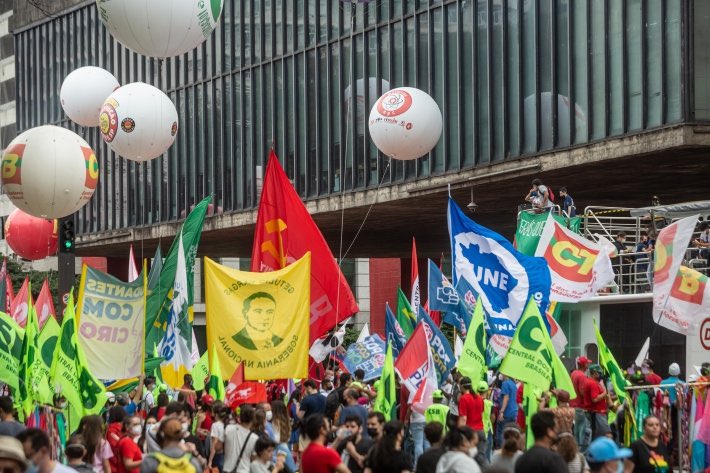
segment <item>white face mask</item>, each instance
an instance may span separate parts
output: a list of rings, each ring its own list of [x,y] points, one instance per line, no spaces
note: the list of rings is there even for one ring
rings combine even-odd
[[[471,447],[468,452],[468,453],[471,458],[475,458],[476,454],[477,456],[478,451],[477,447]]]
[[[131,434],[135,436],[140,436],[142,432],[142,428],[140,425],[136,425],[131,427]]]
[[[272,411],[266,411],[266,420],[270,422],[272,421]]]
[[[624,462],[623,460],[619,460],[617,464],[617,473],[623,473],[624,471]]]
[[[186,434],[188,433],[190,424],[186,422],[183,422],[182,425],[182,431],[185,435]]]
[[[64,410],[62,409],[66,409],[67,405],[66,401],[58,404],[58,408]]]

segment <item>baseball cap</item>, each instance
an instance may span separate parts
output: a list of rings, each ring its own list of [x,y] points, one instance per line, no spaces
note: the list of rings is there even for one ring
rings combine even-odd
[[[672,363],[669,367],[668,371],[670,376],[678,376],[680,373],[680,368],[678,364],[679,363]]]
[[[585,455],[588,462],[591,463],[603,463],[609,461],[630,458],[633,454],[631,450],[627,448],[620,448],[610,439],[606,437],[600,437],[593,441],[589,446]]]
[[[214,397],[206,393],[204,394],[203,394],[201,399],[204,404],[208,406],[210,406],[212,405],[214,401]]]
[[[27,466],[27,462],[21,442],[13,437],[5,436],[0,436],[0,458],[4,459],[8,459],[16,461],[22,465],[23,471]]]
[[[482,393],[488,391],[489,387],[488,383],[485,381],[480,381],[477,383],[476,390],[478,393]]]
[[[435,399],[442,399],[444,396],[442,391],[440,390],[435,390],[432,394],[432,398]]]
[[[592,372],[602,373],[602,369],[601,369],[600,365],[596,364],[591,364],[593,365],[589,366],[589,371]]]
[[[585,356],[580,356],[576,358],[576,361],[577,365],[582,366],[587,366],[592,363],[592,360],[591,360]]]
[[[106,394],[107,398],[107,401],[111,402],[115,402],[116,401],[116,397],[114,393],[110,392],[107,392]]]

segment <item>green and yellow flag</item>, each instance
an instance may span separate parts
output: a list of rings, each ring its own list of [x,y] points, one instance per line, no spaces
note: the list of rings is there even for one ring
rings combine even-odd
[[[389,342],[380,380],[375,401],[373,407],[374,411],[382,413],[386,421],[390,421],[394,416],[394,411],[396,403],[396,385],[393,356],[391,344]]]
[[[3,312],[0,312],[0,379],[9,386],[15,399],[19,398],[19,372],[23,357],[23,343],[25,330],[20,327],[10,316]]]
[[[413,310],[407,297],[399,287],[398,290],[398,294],[396,318],[408,340],[417,324],[417,317]]]
[[[22,347],[22,362],[19,372],[19,398],[22,413],[25,417],[30,414],[35,403],[52,403],[52,394],[47,373],[43,368],[43,363],[39,349],[39,331],[36,313],[31,298],[31,288],[28,288],[28,315]]]
[[[568,373],[555,351],[551,340],[537,306],[531,297],[519,322],[507,353],[500,367],[500,372],[510,377],[521,381],[543,390],[548,390],[553,382],[557,388],[567,390],[572,398],[576,395]]]
[[[79,344],[77,335],[73,294],[70,293],[69,299],[65,311],[59,341],[55,351],[50,373],[51,382],[57,391],[65,396],[68,402],[69,418],[69,429],[72,433],[77,429],[81,418],[86,415],[98,414],[106,402],[106,392],[103,384],[96,379],[88,370],[84,354]]]
[[[311,257],[310,252],[281,270],[261,273],[239,271],[219,264],[206,257],[204,266],[205,282],[207,341],[212,352],[210,358],[219,357],[222,379],[229,379],[239,362],[243,362],[245,379],[250,380],[308,377],[308,365],[310,305],[310,279]]]
[[[222,401],[225,397],[225,390],[220,363],[219,356],[217,356],[217,351],[213,344],[212,349],[213,356],[212,356],[210,361],[209,380],[206,386],[209,394],[216,400]]]
[[[473,381],[481,380],[487,371],[485,356],[487,347],[487,343],[484,322],[484,313],[480,296],[476,303],[470,325],[468,328],[468,335],[465,340],[462,353],[458,363],[458,370],[465,376],[470,377]]]
[[[629,405],[633,407],[625,388],[631,384],[625,377],[622,370],[615,359],[613,355],[604,341],[595,321],[594,324],[599,354],[599,363],[604,373],[611,381],[615,392],[620,401],[629,400]]]
[[[191,374],[193,378],[193,386],[197,391],[205,389],[205,380],[210,373],[209,364],[209,356],[208,352],[205,352],[191,370]]]

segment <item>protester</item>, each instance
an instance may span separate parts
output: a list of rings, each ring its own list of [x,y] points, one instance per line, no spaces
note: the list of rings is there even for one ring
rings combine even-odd
[[[109,460],[110,470],[114,473],[118,471],[119,460],[118,443],[124,437],[123,428],[123,422],[126,415],[125,410],[119,404],[110,408],[108,414],[108,425],[107,425],[105,438],[108,444],[111,449],[112,455]]]
[[[555,416],[558,433],[572,433],[575,419],[575,409],[570,406],[570,394],[566,390],[560,389],[555,391],[555,396],[557,403],[557,407],[551,409]]]
[[[0,436],[0,470],[4,473],[22,473],[26,471],[28,464],[22,444],[19,440],[9,436]],[[86,472],[79,472],[82,473],[88,473]]]
[[[14,437],[25,429],[25,426],[17,421],[14,416],[14,410],[13,401],[10,396],[0,396],[0,436],[7,436]]]
[[[325,446],[326,437],[330,429],[329,420],[321,413],[316,413],[309,416],[305,419],[304,426],[305,433],[309,440],[308,445],[303,452],[301,459],[301,471],[304,473],[350,473],[350,471],[336,451]]]
[[[224,435],[225,425],[224,421],[228,418],[229,414],[228,408],[221,408],[214,412],[214,421],[212,422],[210,434],[210,451],[207,464],[208,468],[217,468],[222,473],[224,464]]]
[[[412,459],[408,454],[403,451],[404,431],[404,426],[400,421],[393,420],[388,422],[384,425],[383,434],[371,450],[365,462],[365,473],[396,473],[413,472],[413,464]]]
[[[184,427],[185,432],[188,428],[188,419],[187,410],[183,404],[179,402],[170,402],[166,407],[164,417],[146,430],[146,448],[143,452],[150,453],[160,450],[159,440],[157,435],[160,429],[160,425],[165,421],[171,419],[178,419]]]
[[[167,407],[170,402],[170,399],[166,392],[160,392],[157,397],[157,404],[148,411],[148,415],[155,417],[159,421],[161,421],[166,411]]]
[[[481,469],[474,459],[478,452],[477,447],[477,443],[478,437],[474,430],[464,425],[451,429],[444,438],[443,444],[445,452],[438,461],[436,469],[436,473],[480,473]]]
[[[503,444],[500,450],[494,453],[492,458],[490,467],[502,470],[510,473],[514,473],[515,463],[522,454],[522,437],[518,425],[511,424],[503,430]]]
[[[525,201],[530,202],[535,209],[545,209],[553,206],[553,205],[548,187],[544,185],[541,180],[536,178],[532,182],[532,186],[525,198]]]
[[[616,473],[626,471],[624,465],[624,459],[628,459],[632,454],[631,450],[624,448],[618,448],[616,444],[610,439],[606,437],[600,437],[591,443],[585,455],[591,473]]]
[[[607,404],[608,394],[602,380],[602,368],[597,364],[589,366],[589,371],[590,375],[586,382],[584,389],[584,402],[588,409],[589,418],[591,427],[592,439],[607,435],[610,431],[608,424]]]
[[[483,401],[481,397],[473,391],[470,377],[463,377],[460,381],[460,388],[462,395],[460,396],[458,408],[459,414],[458,422],[459,426],[468,426],[475,431],[483,431]]]
[[[344,392],[350,385],[352,381],[352,376],[348,373],[342,373],[339,378],[339,383],[337,387],[327,395],[324,411],[327,418],[332,422],[336,421],[338,411],[344,403]]]
[[[654,362],[650,359],[644,359],[642,366],[642,370],[644,371],[647,384],[652,385],[660,385],[662,382],[662,378],[657,374],[653,370],[654,366]]]
[[[420,456],[428,446],[424,434],[424,428],[426,424],[426,420],[424,415],[408,406],[407,413],[404,420],[408,421],[409,430],[409,435],[414,448],[414,465]]]
[[[138,473],[141,465],[143,456],[141,450],[137,444],[142,432],[142,428],[140,418],[136,416],[126,416],[122,423],[122,436],[118,443],[117,448],[114,453],[117,460],[117,469],[112,473]]]
[[[303,384],[306,395],[301,402],[297,414],[299,419],[303,420],[311,415],[318,413],[325,413],[326,398],[319,393],[317,385],[315,381],[311,379],[307,379]]]
[[[572,197],[568,192],[566,187],[559,187],[559,195],[562,199],[561,204],[561,209],[564,215],[571,218],[576,216],[576,210],[574,201]]]
[[[633,473],[653,473],[669,471],[670,469],[671,459],[667,448],[660,439],[661,425],[659,418],[652,415],[647,417],[643,421],[643,434],[639,439],[630,444],[630,448],[632,455],[626,459],[625,463],[627,471],[633,468]]]
[[[322,380],[321,385],[319,391],[319,393],[327,398],[327,397],[334,389],[332,374],[331,376],[327,376]]]
[[[425,425],[424,434],[426,439],[430,446],[419,458],[416,464],[416,473],[435,473],[437,464],[441,456],[444,454],[443,443],[442,443],[444,434],[445,424],[439,421],[433,420]]]
[[[576,369],[571,372],[570,376],[576,395],[575,399],[570,401],[570,406],[575,409],[574,426],[573,430],[575,438],[581,451],[585,452],[591,438],[591,427],[589,422],[589,418],[586,412],[588,409],[584,402],[584,388],[586,384],[587,378],[585,373],[592,361],[585,356],[581,356],[576,358]]]
[[[500,397],[501,395],[500,405],[496,428],[496,447],[500,447],[503,442],[503,431],[506,426],[512,423],[516,423],[518,414],[517,393],[517,387],[514,380],[501,373],[500,375],[501,385]]]
[[[156,378],[153,376],[146,376],[143,383],[144,384],[143,395],[140,408],[149,413],[154,406],[155,402],[153,394],[156,384]]]
[[[284,455],[277,455],[275,464],[272,461],[276,445],[274,441],[269,438],[260,437],[256,442],[254,449],[255,457],[250,466],[250,473],[278,473],[284,469]]]
[[[341,456],[343,462],[345,463],[352,473],[362,473],[367,455],[374,444],[376,440],[363,436],[362,421],[358,415],[351,415],[345,418],[343,425],[337,432],[336,438],[332,446]]]
[[[148,445],[148,433],[150,430],[155,428],[155,424],[157,423],[157,419],[155,417],[147,416],[143,424],[143,428],[141,436],[138,441],[138,444],[143,452],[149,452]]]
[[[580,452],[577,444],[571,432],[566,431],[564,432],[558,433],[558,440],[555,445],[555,449],[562,457],[567,464],[569,473],[588,473],[589,467],[584,457]]]
[[[140,467],[140,473],[156,473],[164,471],[180,471],[186,473],[202,473],[202,467],[197,459],[192,454],[187,452],[180,446],[185,432],[181,420],[175,417],[170,417],[165,419],[160,425],[157,436],[161,447],[159,451],[155,451],[144,457]],[[246,473],[250,470],[247,468]]]
[[[272,400],[271,403],[273,438],[276,444],[276,448],[277,454],[281,453],[285,453],[285,466],[292,472],[296,471],[297,467],[293,459],[289,445],[289,441],[291,433],[291,421],[288,415],[286,406],[282,400]]]
[[[111,473],[110,459],[114,456],[112,450],[109,444],[104,437],[104,426],[102,416],[94,415],[82,417],[80,424],[79,432],[83,435],[87,451],[85,461],[92,465],[95,473]]]
[[[79,473],[93,473],[93,467],[85,462],[84,458],[86,454],[86,448],[84,445],[84,440],[82,434],[73,434],[67,442],[65,450],[65,454],[67,458],[67,465]]]
[[[458,425],[458,404],[460,396],[460,388],[459,383],[462,376],[460,372],[454,368],[451,374],[451,384],[450,391],[448,394],[448,405],[450,409],[447,420],[447,427],[451,428]],[[445,394],[447,392],[445,388],[444,390]]]
[[[27,473],[75,473],[75,470],[51,459],[51,451],[50,440],[48,436],[44,431],[34,428],[29,428],[19,433],[16,437],[21,443],[28,464]]]
[[[386,422],[385,418],[383,414],[379,412],[369,412],[367,420],[367,432],[369,437],[375,440],[378,440],[382,437],[385,423]]]
[[[192,375],[188,373],[184,375],[183,380],[184,381],[182,387],[177,390],[185,396],[185,402],[189,405],[192,410],[196,410],[196,404],[197,394],[195,389],[193,385],[193,380]]]
[[[450,408],[442,403],[444,396],[442,390],[435,390],[432,394],[432,403],[425,411],[425,418],[427,425],[433,422],[437,422],[444,426],[444,435],[447,431],[446,424]]]
[[[669,427],[671,432],[669,444],[670,449],[673,453],[674,458],[677,454],[678,416],[681,405],[678,399],[676,386],[684,381],[679,377],[681,372],[680,367],[677,363],[672,363],[669,367],[668,371],[669,377],[662,380],[663,390],[664,392],[668,393],[670,405],[670,423]]]
[[[541,411],[533,415],[530,422],[530,426],[534,439],[534,445],[519,457],[515,464],[515,473],[568,473],[568,468],[566,463],[562,457],[551,449],[557,438],[554,413],[548,411]]]
[[[224,464],[223,471],[231,473],[249,473],[249,466],[256,441],[258,436],[250,430],[255,418],[255,411],[251,406],[245,405],[241,405],[239,413],[239,424],[230,424],[225,427],[224,438]]]
[[[337,425],[343,425],[345,421],[348,417],[355,416],[359,417],[361,421],[361,425],[366,425],[368,412],[364,406],[360,405],[358,401],[359,397],[359,393],[357,389],[349,388],[344,391],[344,400],[346,405],[340,409]],[[367,436],[366,432],[364,436]]]

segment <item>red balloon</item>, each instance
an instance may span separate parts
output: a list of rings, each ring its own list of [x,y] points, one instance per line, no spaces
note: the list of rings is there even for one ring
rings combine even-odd
[[[16,254],[25,259],[32,260],[40,260],[55,254],[58,248],[58,240],[57,221],[44,219],[32,216],[16,208],[8,217],[5,224],[5,238],[9,246]]]

